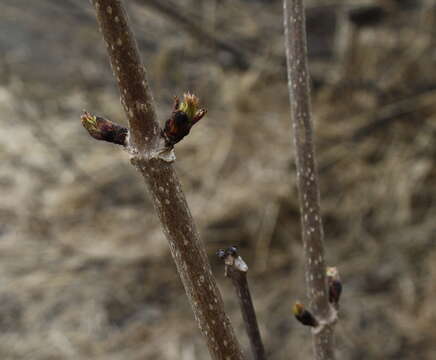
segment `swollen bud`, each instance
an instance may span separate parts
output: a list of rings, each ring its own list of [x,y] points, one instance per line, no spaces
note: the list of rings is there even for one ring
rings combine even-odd
[[[329,293],[329,302],[336,306],[337,307],[339,303],[340,298],[342,291],[342,284],[340,280],[339,273],[336,267],[327,267],[326,274]]]
[[[205,109],[200,108],[199,103],[199,98],[193,94],[185,93],[182,102],[180,102],[179,98],[175,97],[172,114],[170,118],[166,121],[163,133],[165,140],[166,146],[170,148],[183,139],[187,135],[188,135],[193,125],[203,118],[206,113]]]
[[[306,309],[305,308],[303,304],[297,301],[292,307],[292,311],[296,319],[301,323],[306,326],[315,327],[317,327],[318,323],[314,316]]]
[[[96,116],[85,111],[81,117],[81,122],[84,127],[93,138],[125,146],[128,133],[128,129],[110,121],[104,118]]]

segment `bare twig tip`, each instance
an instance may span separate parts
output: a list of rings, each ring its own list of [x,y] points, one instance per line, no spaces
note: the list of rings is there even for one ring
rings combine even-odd
[[[217,256],[224,261],[224,262],[226,266],[225,271],[226,275],[228,273],[228,269],[230,266],[234,270],[236,270],[242,272],[246,272],[248,271],[248,267],[247,265],[242,258],[238,255],[237,248],[233,246],[230,247],[226,249],[221,249],[217,252]]]

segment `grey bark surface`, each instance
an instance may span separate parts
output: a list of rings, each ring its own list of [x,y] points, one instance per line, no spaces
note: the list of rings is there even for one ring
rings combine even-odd
[[[266,360],[266,356],[264,346],[261,337],[256,315],[247,279],[247,273],[234,269],[228,271],[229,276],[233,282],[240,306],[246,331],[249,338],[254,360]]]
[[[98,23],[106,44],[115,78],[117,79],[123,106],[128,118],[130,127],[128,148],[132,156],[132,163],[143,175],[165,234],[169,242],[170,249],[196,319],[205,339],[212,358],[223,360],[240,360],[244,358],[230,322],[224,311],[222,299],[211,270],[204,246],[201,241],[188,207],[178,179],[171,163],[165,161],[155,156],[162,143],[161,131],[157,118],[152,94],[147,81],[145,68],[142,64],[135,39],[128,23],[129,22],[121,0],[92,0],[97,15]]]
[[[316,360],[329,360],[334,359],[334,338],[333,329],[335,313],[328,301],[328,292],[326,278],[326,267],[324,257],[324,239],[323,228],[320,210],[320,197],[313,139],[313,126],[311,116],[311,112],[309,75],[307,59],[307,46],[304,4],[302,0],[284,0],[284,21],[289,90],[291,107],[291,118],[296,159],[297,179],[301,217],[302,235],[305,259],[307,292],[310,302],[309,306],[320,326],[312,330],[313,336],[314,356]]]
[[[231,279],[239,302],[241,311],[243,318],[246,331],[249,338],[253,357],[254,360],[266,360],[266,355],[257,320],[256,314],[249,287],[247,278],[248,266],[238,254],[236,248],[232,246],[224,250],[219,250],[217,254],[220,259],[224,260],[225,268],[225,276]]]

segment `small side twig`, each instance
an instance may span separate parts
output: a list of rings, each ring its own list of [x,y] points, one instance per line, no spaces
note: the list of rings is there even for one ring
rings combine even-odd
[[[171,162],[175,160],[174,146],[190,133],[192,127],[205,116],[207,110],[199,107],[199,98],[191,93],[185,93],[181,103],[177,95],[174,99],[174,103],[171,116],[166,120],[164,128],[160,132],[157,143],[158,144],[154,153],[158,158],[167,162]],[[129,129],[100,116],[97,116],[86,111],[81,115],[81,121],[83,126],[94,139],[113,143],[125,147],[129,152],[136,151],[130,146],[129,135]]]
[[[217,252],[217,256],[225,262],[225,276],[231,279],[236,291],[240,305],[244,321],[245,326],[250,342],[254,359],[257,360],[265,360],[266,358],[264,347],[258,325],[255,311],[247,279],[247,275],[248,267],[241,257],[239,256],[235,247],[230,247],[230,248],[223,250],[222,249]]]

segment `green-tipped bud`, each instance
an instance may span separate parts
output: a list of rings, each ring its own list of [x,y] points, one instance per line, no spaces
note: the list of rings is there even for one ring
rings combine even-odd
[[[92,132],[93,133],[98,133],[99,131],[98,127],[97,126],[97,120],[96,116],[89,113],[85,111],[82,115],[81,118],[81,120],[82,124],[89,133],[93,136]]]
[[[175,99],[171,116],[166,122],[163,131],[163,135],[165,138],[166,147],[171,148],[180,141],[187,135],[188,135],[193,125],[197,123],[206,114],[206,110],[199,107],[199,98],[191,93],[185,93],[182,102],[180,102],[178,97],[175,97]]]
[[[292,309],[293,314],[297,317],[302,315],[305,309],[304,305],[301,303],[297,301],[293,306]]]
[[[192,122],[198,111],[200,110],[199,105],[199,98],[193,94],[192,94],[188,92],[183,95],[183,100],[180,104],[179,106],[179,110],[185,113],[191,122]]]
[[[314,316],[307,310],[305,308],[303,304],[297,301],[292,307],[292,311],[296,319],[301,323],[306,326],[315,327],[319,324],[318,323]]]
[[[126,140],[128,132],[128,129],[101,117],[96,116],[85,111],[81,117],[81,122],[84,127],[92,137],[96,139],[110,142],[121,145],[126,145]]]

